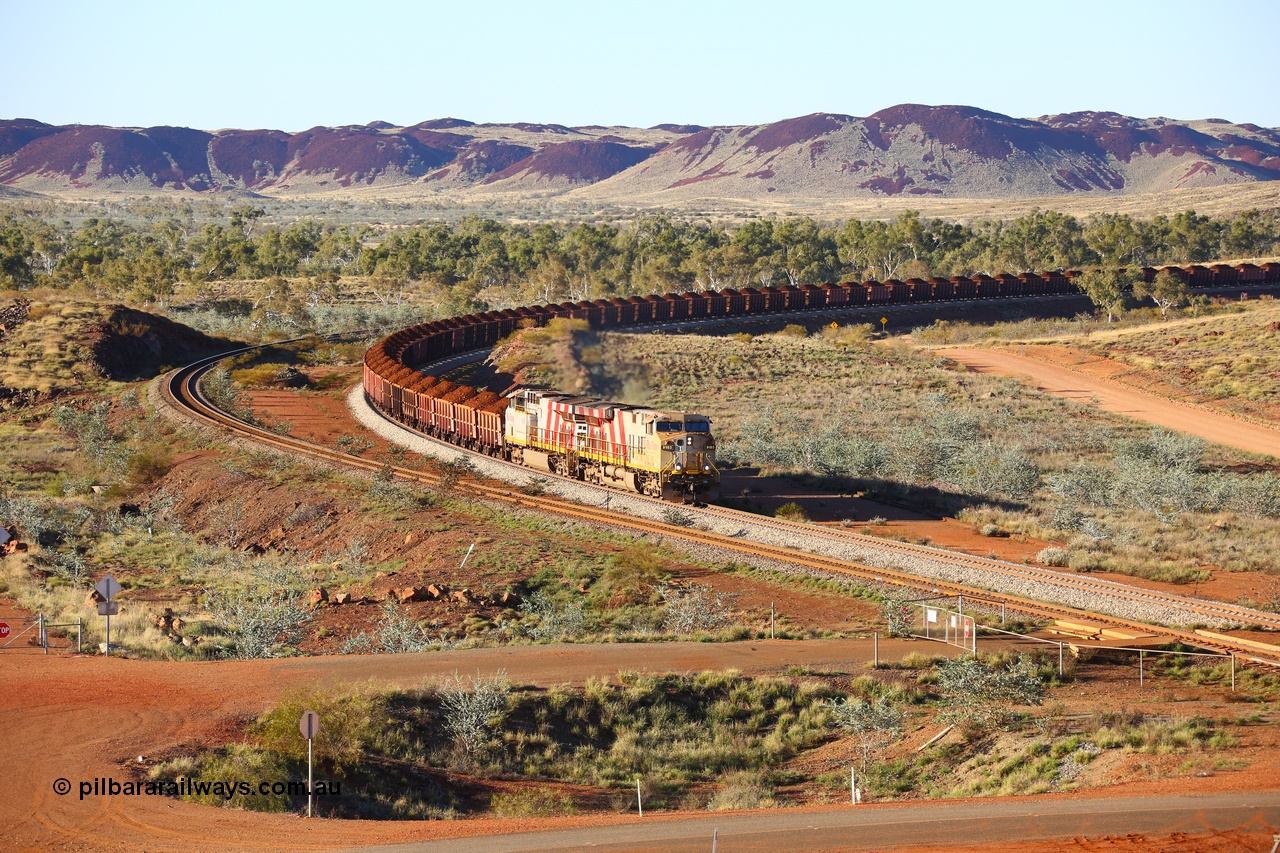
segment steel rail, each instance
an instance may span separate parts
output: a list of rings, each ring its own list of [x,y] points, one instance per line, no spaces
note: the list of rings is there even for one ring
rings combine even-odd
[[[479,481],[468,481],[468,487],[480,497],[516,508],[549,513],[585,522],[692,543],[880,584],[930,590],[963,597],[1046,618],[1093,622],[1149,633],[1155,629],[1172,640],[1233,655],[1265,666],[1280,667],[1280,653],[1273,657],[1251,644],[1237,643],[1228,638],[1208,638],[1195,633],[1026,598],[959,583],[927,578],[894,569],[879,568],[629,515],[580,504],[552,496],[527,494]],[[230,432],[278,450],[369,473],[389,470],[396,479],[432,486],[439,482],[439,477],[430,473],[371,461],[299,439],[283,436],[235,419],[213,405],[200,388],[200,378],[225,358],[253,348],[247,348],[207,358],[167,374],[161,389],[168,403],[197,421]],[[960,563],[977,561],[985,567],[988,560],[926,548],[930,559]],[[1184,600],[1182,606],[1190,612],[1211,615],[1198,608],[1200,602]],[[863,537],[879,548],[886,543],[873,537]],[[799,526],[809,536],[817,532],[812,526]],[[752,523],[759,523],[760,517],[743,514]],[[617,494],[603,488],[602,493]]]

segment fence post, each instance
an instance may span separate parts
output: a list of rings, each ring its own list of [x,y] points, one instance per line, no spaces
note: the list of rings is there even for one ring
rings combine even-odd
[[[1059,642],[1059,675],[1060,677],[1064,675],[1064,646],[1062,642]]]
[[[1140,677],[1140,687],[1144,685],[1144,667],[1145,651],[1140,649],[1139,669]]]
[[[42,613],[38,613],[38,619],[39,625],[38,630],[39,640],[43,648],[43,653],[47,656],[48,650],[47,630],[44,618]]]
[[[1236,692],[1236,660],[1233,652],[1231,655],[1231,688],[1232,692]]]
[[[82,648],[83,644],[82,640],[83,626],[83,617],[77,617],[77,654],[82,653]]]
[[[770,617],[770,635],[771,639],[776,639],[775,628],[775,603],[771,600]]]
[[[879,664],[878,649],[878,632],[873,635],[873,668],[878,668]],[[1234,682],[1234,669],[1233,671],[1233,684]]]

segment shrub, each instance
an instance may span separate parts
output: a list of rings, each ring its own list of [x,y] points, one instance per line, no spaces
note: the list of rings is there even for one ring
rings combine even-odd
[[[809,521],[809,516],[806,510],[798,504],[794,502],[789,502],[779,507],[775,512],[776,517],[799,522],[805,522]]]
[[[725,775],[721,780],[721,785],[708,802],[707,809],[713,811],[722,811],[767,808],[776,808],[779,804],[774,796],[774,788],[765,774],[754,771],[738,771]]]
[[[340,451],[349,455],[360,456],[374,446],[374,442],[369,438],[362,436],[353,436],[349,434],[343,433],[334,440],[335,447]]]
[[[477,751],[502,724],[506,714],[511,687],[504,670],[490,676],[478,674],[465,680],[456,673],[438,688],[445,727],[453,736],[457,745],[469,755]]]
[[[495,794],[490,800],[490,809],[496,816],[509,818],[566,816],[578,814],[578,810],[573,800],[568,794],[544,787],[524,788],[515,791]]]
[[[144,485],[154,483],[163,477],[173,465],[172,455],[168,449],[162,446],[151,446],[129,457],[127,465],[127,472],[130,481],[137,485]]]
[[[688,527],[692,527],[695,522],[695,517],[691,514],[685,511],[674,508],[667,508],[662,511],[661,516],[661,520],[665,523],[673,526]]]
[[[663,626],[667,632],[679,635],[686,635],[698,632],[718,630],[729,623],[732,612],[732,605],[737,595],[719,592],[707,586],[696,585],[681,593],[665,587],[660,589],[659,594],[666,602]]]
[[[1047,566],[1054,567],[1067,567],[1069,563],[1070,553],[1062,548],[1054,546],[1043,548],[1036,556],[1037,561]]]
[[[218,368],[206,374],[201,381],[201,388],[205,395],[215,407],[232,416],[247,423],[255,423],[254,413],[248,402],[248,397],[237,389],[228,371],[222,368]]]
[[[873,327],[869,324],[863,324],[840,326],[833,324],[822,328],[822,334],[823,338],[839,347],[854,347],[865,348],[869,343],[873,334]]]
[[[881,614],[887,624],[888,633],[890,637],[905,637],[910,635],[912,630],[914,613],[911,604],[904,598],[894,595],[887,595],[882,599]]]
[[[531,624],[522,626],[521,630],[536,641],[573,639],[581,635],[585,629],[586,618],[582,604],[577,602],[571,602],[559,605],[544,591],[540,590],[521,603],[520,611],[530,618]]]
[[[1067,562],[1067,566],[1076,572],[1086,573],[1100,570],[1102,567],[1102,563],[1099,557],[1086,551],[1075,551],[1070,554]]]
[[[266,564],[262,570],[251,573],[241,586],[228,590],[206,590],[206,610],[235,640],[235,656],[246,659],[285,656],[293,653],[292,645],[301,634],[301,627],[312,618],[304,603],[303,592],[305,584],[297,572],[286,566]]]
[[[795,324],[788,324],[778,333],[782,336],[796,338],[808,338],[808,332],[803,325]]]
[[[900,736],[906,716],[906,712],[887,695],[874,700],[867,700],[846,698],[828,703],[832,721],[836,726],[848,733],[855,739],[861,756],[861,769],[864,774],[871,756],[890,744]]]
[[[442,639],[433,639],[421,626],[409,619],[393,601],[388,601],[383,606],[382,615],[373,634],[362,632],[347,639],[339,651],[344,654],[367,652],[381,652],[390,654],[420,652],[436,648],[447,648],[449,644]]]
[[[946,715],[964,723],[983,727],[1000,723],[1008,719],[1012,712],[1011,705],[1040,705],[1045,687],[1036,671],[1035,665],[1030,658],[1020,655],[1013,662],[1006,665],[985,662],[977,658],[960,658],[941,661],[937,666],[937,683],[948,708]]]
[[[261,748],[293,762],[306,762],[307,742],[299,735],[299,721],[304,711],[314,711],[320,719],[320,726],[313,743],[316,762],[338,773],[350,771],[361,763],[368,752],[383,751],[401,732],[394,719],[388,695],[363,686],[341,691],[314,687],[287,691],[276,706],[262,716],[249,727],[248,735]]]

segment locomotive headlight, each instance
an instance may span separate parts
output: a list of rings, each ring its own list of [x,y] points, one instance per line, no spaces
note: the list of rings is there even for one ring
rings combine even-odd
[[[711,468],[710,464],[705,464],[704,467],[704,471],[708,472],[712,469]]]
[[[674,465],[674,470],[678,472],[679,471],[681,471],[682,466],[678,463]]]

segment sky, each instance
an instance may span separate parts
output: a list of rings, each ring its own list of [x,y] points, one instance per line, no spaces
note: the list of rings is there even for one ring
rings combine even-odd
[[[901,103],[970,105],[1022,118],[1093,108],[1142,117],[1219,118],[1280,128],[1280,65],[1266,55],[1280,27],[1280,0],[1219,0],[1215,3],[1135,0],[887,2],[656,0],[644,3],[363,0],[291,2],[224,0],[206,3],[140,0],[0,0],[5,35],[0,53],[0,118],[34,118],[51,124],[299,129],[383,120],[399,126],[444,116],[496,123],[517,122],[646,127],[665,122],[708,125],[758,124],[821,111],[862,116]]]

